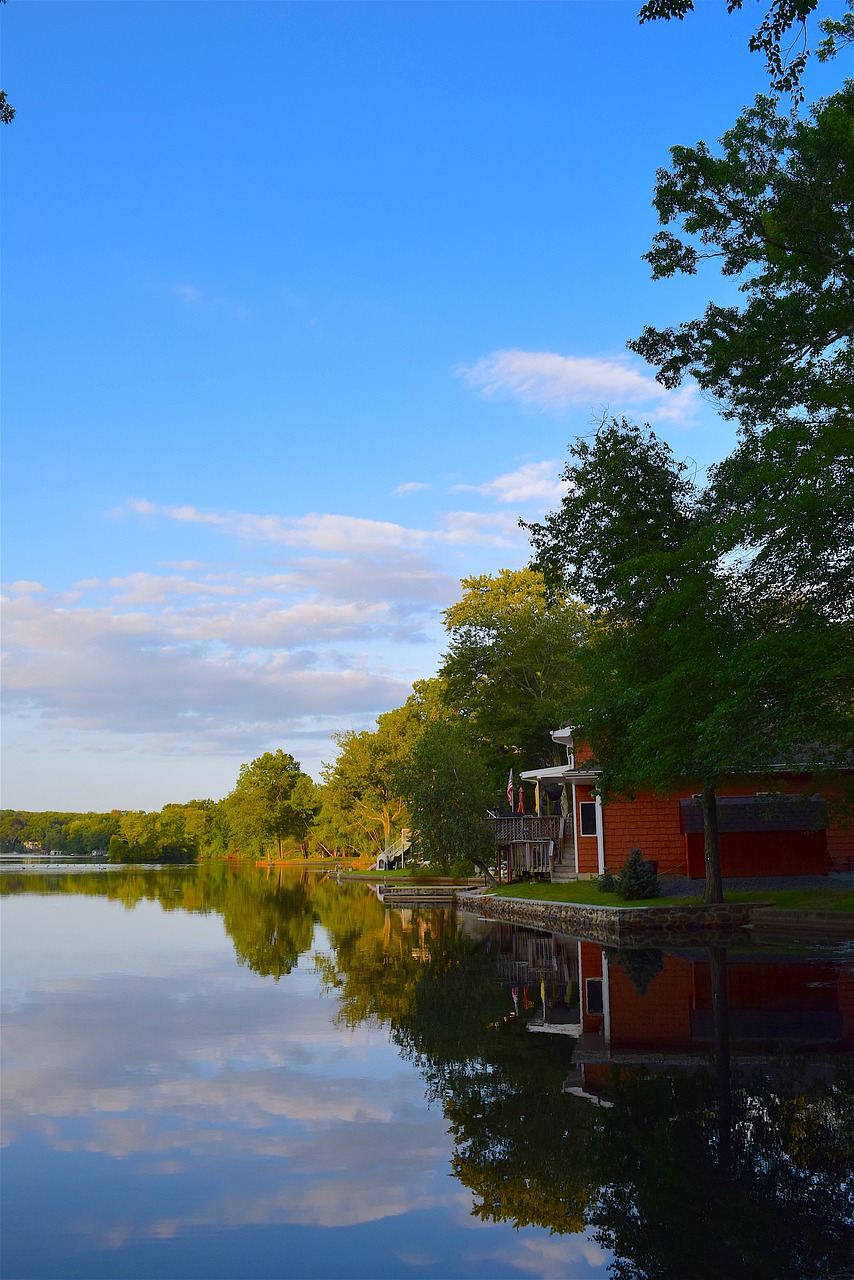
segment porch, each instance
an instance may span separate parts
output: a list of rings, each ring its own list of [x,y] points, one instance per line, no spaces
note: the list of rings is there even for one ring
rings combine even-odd
[[[568,825],[564,816],[508,815],[488,818],[496,848],[497,881],[506,883],[525,877],[539,877],[553,879],[570,878],[565,874],[571,867],[564,867],[563,857]]]

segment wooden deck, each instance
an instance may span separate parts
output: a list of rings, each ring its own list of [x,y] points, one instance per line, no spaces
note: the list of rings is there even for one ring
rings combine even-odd
[[[566,820],[561,816],[508,815],[488,819],[496,846],[499,879],[509,882],[522,876],[540,876],[551,878],[555,864],[561,864],[566,830]]]

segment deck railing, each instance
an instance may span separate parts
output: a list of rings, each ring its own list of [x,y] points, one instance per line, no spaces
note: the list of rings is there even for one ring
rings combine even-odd
[[[502,846],[520,842],[544,841],[553,840],[556,844],[562,839],[564,819],[560,816],[508,815],[497,817],[491,817],[487,819],[492,831],[496,845]]]

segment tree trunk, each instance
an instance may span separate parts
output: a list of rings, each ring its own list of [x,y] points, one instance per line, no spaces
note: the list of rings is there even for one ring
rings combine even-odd
[[[726,949],[722,947],[709,947],[708,951],[712,997],[718,1113],[718,1172],[725,1178],[729,1175],[731,1159],[732,1106],[731,1095],[729,1020],[727,978]]]
[[[704,854],[706,875],[704,901],[708,903],[719,903],[723,901],[722,883],[720,866],[717,803],[716,791],[713,785],[704,786],[701,797],[704,831]]]

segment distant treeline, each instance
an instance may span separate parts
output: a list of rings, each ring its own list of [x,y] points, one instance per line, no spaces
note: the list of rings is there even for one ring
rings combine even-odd
[[[220,838],[216,802],[204,800],[165,806],[160,812],[122,811],[114,810],[107,813],[30,812],[7,809],[0,812],[0,850],[5,853],[56,852],[70,856],[105,854],[114,862],[186,862],[225,852],[225,844]]]

